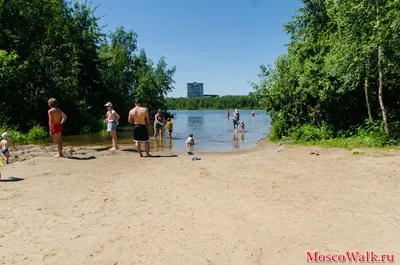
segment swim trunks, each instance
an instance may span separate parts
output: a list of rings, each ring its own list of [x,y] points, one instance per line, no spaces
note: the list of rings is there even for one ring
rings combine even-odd
[[[194,145],[194,141],[192,140],[186,140],[186,144],[190,145]]]
[[[107,124],[107,132],[114,131],[116,131],[116,126],[117,126],[116,122],[112,121],[109,121]]]
[[[135,142],[147,142],[149,141],[149,137],[147,127],[148,126],[144,125],[136,124],[134,127],[134,136],[133,138]]]
[[[1,150],[2,154],[5,154],[9,151],[8,148],[4,148]]]
[[[61,133],[62,131],[62,124],[60,123],[58,124],[52,124],[51,126],[51,130],[52,134]]]
[[[234,120],[233,119],[233,123],[234,127],[238,127],[238,121]]]

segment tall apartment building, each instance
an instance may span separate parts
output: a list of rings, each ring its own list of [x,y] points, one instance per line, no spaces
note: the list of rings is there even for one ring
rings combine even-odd
[[[195,83],[186,83],[187,97],[190,98],[203,97],[203,87],[204,89],[203,83],[199,83],[193,82]]]

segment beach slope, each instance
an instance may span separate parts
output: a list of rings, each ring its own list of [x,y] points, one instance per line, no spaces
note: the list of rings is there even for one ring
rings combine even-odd
[[[206,264],[265,264],[294,265],[306,263],[306,251],[318,251],[324,254],[338,254],[353,250],[393,253],[400,258],[400,182],[399,151],[372,151],[366,155],[352,155],[344,149],[319,149],[319,156],[310,155],[310,147],[287,147],[277,154],[275,145],[264,143],[250,150],[231,153],[209,153],[197,154],[202,160],[193,162],[187,154],[158,153],[159,157],[139,159],[134,150],[129,148],[112,153],[98,148],[65,148],[71,159],[55,159],[50,157],[55,151],[53,147],[25,147],[14,153],[16,162],[3,168],[3,180],[0,184],[0,264],[155,264]]]

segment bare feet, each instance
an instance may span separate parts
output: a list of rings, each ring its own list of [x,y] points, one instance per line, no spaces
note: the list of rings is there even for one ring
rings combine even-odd
[[[139,157],[143,157],[142,153],[139,153]]]
[[[153,157],[151,154],[147,153],[146,156],[147,157]]]
[[[52,157],[57,158],[62,158],[65,157],[61,154],[62,155],[58,154]]]
[[[108,149],[111,151],[117,150],[117,148],[113,147],[113,148]]]

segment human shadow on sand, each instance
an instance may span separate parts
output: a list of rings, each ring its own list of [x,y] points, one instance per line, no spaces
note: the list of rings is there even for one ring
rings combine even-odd
[[[123,148],[125,149],[121,149],[121,151],[128,152],[132,152],[137,153],[137,150],[132,148]]]
[[[84,157],[68,156],[70,157],[66,157],[69,159],[78,160],[92,160],[98,158],[94,156]]]
[[[178,157],[178,155],[153,155],[149,158],[167,158]],[[121,149],[121,151],[128,152],[137,153],[137,150],[132,148],[123,148],[125,149]],[[144,153],[143,149],[142,152]],[[150,152],[151,154],[151,151]]]
[[[111,148],[109,147],[100,147],[98,148],[92,148],[92,150],[100,152],[109,150]]]
[[[178,155],[153,155],[149,158],[169,158],[178,157]]]
[[[18,182],[24,180],[23,178],[10,177],[6,179],[0,179],[0,182]]]

